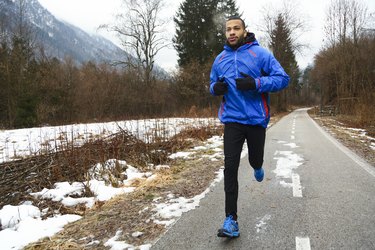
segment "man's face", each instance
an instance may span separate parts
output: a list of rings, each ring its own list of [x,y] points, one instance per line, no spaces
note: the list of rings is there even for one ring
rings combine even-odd
[[[226,37],[228,42],[231,46],[235,46],[243,40],[247,33],[245,30],[245,26],[244,28],[241,20],[230,20],[226,22]]]

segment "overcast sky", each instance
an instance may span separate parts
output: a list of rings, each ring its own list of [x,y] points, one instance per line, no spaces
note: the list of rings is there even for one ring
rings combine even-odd
[[[79,27],[88,32],[100,34],[119,44],[114,35],[103,31],[98,32],[97,27],[102,24],[109,24],[114,22],[114,16],[121,11],[121,0],[39,0],[40,3],[58,18],[66,21]],[[318,52],[322,45],[323,41],[323,29],[326,10],[330,2],[329,0],[294,0],[297,13],[308,22],[309,27],[306,28],[307,32],[301,37],[301,42],[310,46],[310,49],[306,49],[302,55],[297,54],[297,60],[301,68],[305,68],[308,64],[312,62],[314,54]],[[262,10],[266,6],[276,7],[281,5],[282,0],[267,0],[263,1],[259,0],[237,0],[238,8],[243,12],[243,16],[250,31],[255,33],[258,38],[261,33],[257,28],[261,23],[261,20],[264,14]],[[176,68],[178,56],[171,45],[171,48],[160,51],[156,59],[156,63],[167,70],[172,70]],[[175,32],[175,28],[172,19],[177,11],[180,4],[184,0],[164,0],[167,6],[163,11],[162,16],[170,20],[167,34],[171,40]],[[368,8],[368,12],[375,12],[375,0],[363,0],[363,2]]]

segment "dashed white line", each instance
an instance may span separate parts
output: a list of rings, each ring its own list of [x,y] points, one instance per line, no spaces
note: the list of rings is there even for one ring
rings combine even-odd
[[[296,250],[311,250],[310,241],[311,240],[307,237],[296,237]]]
[[[299,175],[295,173],[292,173],[292,181],[293,193],[293,197],[303,197],[302,194],[302,188]],[[296,250],[311,250],[310,241],[311,240],[307,237],[296,237]],[[291,139],[294,140],[295,138],[295,125],[296,121],[295,120],[296,116],[294,116],[293,122]]]

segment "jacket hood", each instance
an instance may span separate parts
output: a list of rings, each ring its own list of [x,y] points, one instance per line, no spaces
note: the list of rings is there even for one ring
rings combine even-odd
[[[255,34],[250,32],[247,32],[247,34],[244,41],[245,45],[247,43],[250,43],[256,41]]]

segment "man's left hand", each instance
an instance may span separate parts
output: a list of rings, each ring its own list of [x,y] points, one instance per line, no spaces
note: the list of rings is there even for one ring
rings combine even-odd
[[[245,77],[243,78],[239,78],[235,79],[236,81],[236,88],[239,90],[245,91],[250,90],[255,90],[256,88],[256,86],[255,79],[248,75],[242,72],[239,73],[243,76]]]

